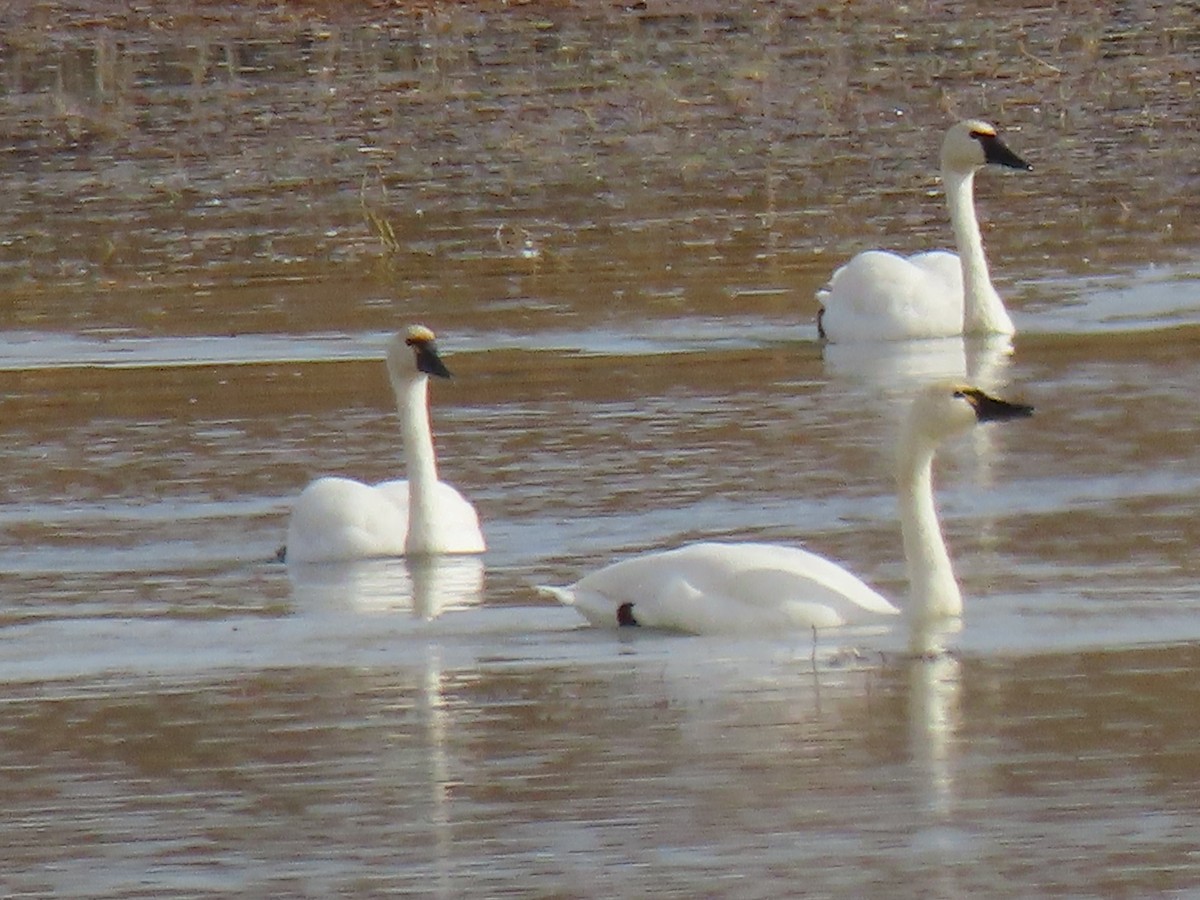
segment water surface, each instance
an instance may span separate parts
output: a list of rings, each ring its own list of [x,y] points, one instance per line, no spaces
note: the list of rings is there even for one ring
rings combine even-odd
[[[1199,36],[1189,10],[1026,7],[980,16],[960,5],[745,8],[707,5],[346,8],[312,2],[264,10],[166,3],[119,13],[83,2],[0,11],[4,188],[0,216],[0,555],[4,891],[11,896],[590,896],[1154,896],[1194,889],[1197,742],[1190,724],[1200,632],[1196,521],[1200,226],[1193,124]],[[937,374],[965,377],[1038,406],[1035,419],[980,431],[942,454],[937,487],[968,610],[942,659],[909,661],[902,633],[726,640],[590,630],[532,592],[627,554],[699,538],[796,542],[841,560],[892,597],[905,595],[889,463],[896,424],[912,387]],[[950,240],[932,163],[946,123],[966,114],[991,118],[1034,172],[982,172],[976,185],[993,274],[1021,332],[1011,350],[955,340],[885,348],[821,348],[811,298],[835,266],[862,248],[945,246]],[[292,496],[319,473],[380,480],[398,472],[399,438],[381,356],[385,336],[418,320],[434,328],[456,379],[432,387],[441,473],[478,505],[490,548],[483,558],[414,569],[397,560],[292,573],[274,561]]]

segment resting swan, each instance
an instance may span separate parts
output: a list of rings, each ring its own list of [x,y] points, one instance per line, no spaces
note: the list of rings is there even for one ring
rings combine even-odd
[[[539,587],[539,592],[577,609],[593,626],[645,626],[700,634],[737,632],[770,633],[788,629],[820,629],[877,622],[899,614],[899,609],[845,568],[803,549],[769,544],[708,542],[643,555],[609,565],[566,587]],[[937,517],[932,485],[932,461],[937,447],[947,439],[965,433],[975,424],[1029,416],[1033,408],[996,399],[975,388],[953,383],[939,383],[925,388],[914,401],[901,437],[897,475],[901,529],[910,591],[909,612],[913,648],[927,652],[918,636],[941,620],[962,616],[962,599]]]
[[[958,252],[930,251],[905,258],[889,251],[873,250],[860,253],[834,273],[827,287],[817,293],[821,306],[817,321],[820,336],[832,342],[923,339],[962,335],[1015,334],[1014,325],[990,279],[974,205],[973,182],[976,171],[989,163],[1028,171],[1033,168],[1001,142],[993,125],[975,119],[954,124],[945,135],[941,153],[941,175]]]
[[[476,554],[486,550],[475,509],[456,489],[438,479],[428,411],[428,376],[451,377],[437,352],[433,332],[419,324],[389,340],[386,362],[399,410],[408,479],[392,480],[372,486],[342,477],[321,477],[309,484],[295,502],[290,516],[285,554],[289,563],[327,562],[403,555],[408,557],[442,554]]]

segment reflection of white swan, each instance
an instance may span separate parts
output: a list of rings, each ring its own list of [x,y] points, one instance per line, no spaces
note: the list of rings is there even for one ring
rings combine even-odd
[[[943,654],[931,659],[919,658],[909,661],[909,721],[910,755],[922,778],[926,810],[940,817],[950,816],[954,797],[952,758],[959,725],[960,663],[954,656]]]
[[[962,882],[961,874],[970,869],[975,847],[955,825],[958,792],[955,780],[957,759],[961,743],[961,662],[952,655],[942,654],[935,657],[908,660],[908,696],[909,754],[916,800],[910,825],[910,851],[922,861],[914,888],[920,896],[935,898],[959,898],[972,893]]]
[[[825,370],[829,378],[870,389],[866,392],[854,392],[856,402],[876,415],[880,424],[876,446],[882,452],[892,449],[903,426],[904,407],[895,400],[935,380],[964,381],[989,392],[1003,391],[1008,383],[1007,370],[1011,361],[1013,346],[1010,336],[994,336],[966,339],[958,337],[914,341],[826,344],[822,348]],[[973,479],[977,484],[991,483],[992,445],[993,437],[987,429],[978,429],[970,436]]]
[[[909,342],[826,344],[822,350],[825,371],[828,375],[864,383],[882,390],[910,391],[914,386],[941,379],[964,379],[967,375],[966,351],[964,341],[960,336]]]
[[[354,561],[337,564],[288,566],[293,601],[299,611],[306,614],[344,616],[348,613],[408,611],[416,618],[430,620],[450,610],[478,607],[482,600],[484,570],[482,560],[473,556],[444,556]]]
[[[899,612],[892,604],[843,567],[799,548],[749,543],[703,543],[637,557],[608,566],[567,587],[540,587],[542,592],[576,608],[591,624],[603,626],[641,625],[700,633],[831,627],[877,621]],[[978,389],[940,382],[923,390],[913,403],[901,441],[897,476],[902,537],[910,585],[910,610],[914,650],[927,651],[929,629],[944,619],[961,616],[961,597],[938,521],[932,487],[932,459],[942,441],[965,432],[977,423],[1028,416],[1033,408],[994,399]]]
[[[387,347],[387,368],[398,406],[408,478],[371,486],[343,477],[322,477],[308,485],[294,504],[289,522],[286,549],[287,562],[319,562],[405,555],[410,556],[484,552],[485,544],[474,507],[454,488],[438,479],[428,408],[428,376],[450,377],[437,352],[432,331],[422,326],[412,326],[407,333],[394,336]]]
[[[1014,326],[990,279],[974,205],[973,184],[975,172],[988,163],[1027,170],[1032,168],[998,139],[994,126],[973,119],[952,125],[944,139],[941,155],[941,174],[958,252],[932,251],[906,258],[887,251],[873,250],[860,253],[835,272],[827,288],[817,293],[821,308],[817,322],[822,336],[833,342],[920,339],[969,334],[1014,334]]]
[[[956,337],[899,342],[825,344],[822,350],[825,373],[831,377],[864,384],[890,397],[898,393],[910,394],[919,387],[937,380],[964,380],[985,390],[998,390],[1005,385],[1004,373],[1014,349],[1010,336],[995,336],[967,339]]]

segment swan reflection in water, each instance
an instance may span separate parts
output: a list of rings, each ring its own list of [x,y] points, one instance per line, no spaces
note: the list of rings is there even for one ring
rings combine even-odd
[[[1012,340],[1008,336],[999,335],[985,338],[952,337],[915,341],[883,341],[868,343],[826,344],[822,349],[825,372],[831,381],[867,389],[852,393],[861,413],[863,404],[872,404],[885,429],[874,441],[888,455],[902,424],[903,404],[895,402],[918,391],[928,384],[942,380],[966,381],[990,392],[1003,393],[1011,383],[1008,373],[1013,352]],[[973,478],[980,486],[993,484],[994,436],[988,429],[975,429],[968,438],[972,449]]]
[[[288,569],[293,601],[298,611],[312,614],[409,612],[414,619],[430,621],[448,611],[479,607],[483,599],[484,569],[481,558],[470,556],[442,556],[368,560],[329,564],[291,565]]]
[[[455,665],[446,663],[447,645],[438,629],[454,619],[457,613],[467,613],[462,624],[451,626],[476,636],[478,619],[468,614],[483,607],[484,565],[478,556],[432,556],[288,566],[295,615],[325,644],[335,648],[360,641],[385,648],[382,668],[365,667],[365,677],[388,698],[390,715],[399,704],[406,710],[404,731],[394,737],[380,761],[381,771],[408,786],[408,831],[428,847],[428,886],[432,896],[454,897],[452,872],[454,853],[454,799],[452,789],[459,766],[453,750],[459,725],[447,696],[449,674]]]
[[[924,385],[937,380],[965,380],[989,391],[999,391],[1008,385],[1006,374],[1013,351],[1013,341],[1005,335],[981,338],[946,337],[925,340],[839,344],[826,343],[822,349],[825,372],[832,379],[861,384],[891,396],[910,394]]]
[[[964,866],[969,866],[977,849],[956,824],[959,802],[955,776],[961,747],[961,661],[953,655],[942,653],[933,656],[908,659],[908,699],[909,757],[914,795],[917,800],[911,850],[923,860],[920,870],[928,881],[920,886],[925,896],[952,898],[968,894],[956,873]]]

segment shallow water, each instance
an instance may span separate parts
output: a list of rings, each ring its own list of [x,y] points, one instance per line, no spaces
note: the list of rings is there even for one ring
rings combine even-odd
[[[1194,676],[1200,639],[1195,395],[1200,391],[1200,231],[1193,121],[1200,34],[1188,11],[1031,7],[978,18],[957,5],[774,6],[756,13],[689,5],[354,10],[317,3],[263,10],[163,4],[118,15],[84,3],[0,11],[0,115],[6,135],[0,228],[0,554],[4,893],[13,896],[549,895],[1144,896],[1189,892],[1199,880]],[[942,454],[938,491],[968,610],[945,658],[907,661],[902,633],[730,640],[591,631],[532,592],[629,553],[704,537],[798,542],[845,562],[890,596],[904,596],[888,449],[905,394],[935,374],[963,375],[1038,406],[1035,419],[980,431]],[[862,351],[817,343],[812,295],[839,262],[868,245],[910,250],[950,240],[930,160],[950,118],[989,116],[1035,172],[983,172],[976,185],[993,273],[1020,330],[1013,352],[958,340]],[[385,335],[416,320],[435,328],[455,380],[432,388],[441,471],[481,509],[489,553],[412,571],[400,560],[289,572],[274,561],[290,499],[313,475],[335,472],[378,481],[398,469],[398,436],[381,358]]]

